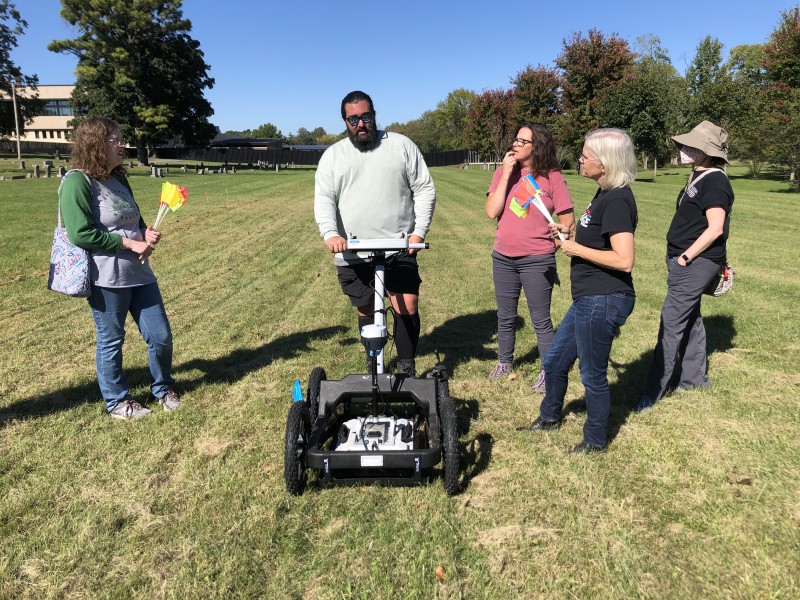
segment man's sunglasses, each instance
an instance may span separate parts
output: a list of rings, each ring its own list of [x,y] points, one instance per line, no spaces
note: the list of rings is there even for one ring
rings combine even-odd
[[[352,127],[356,127],[361,120],[365,124],[371,123],[374,117],[374,112],[366,112],[359,115],[353,115],[344,118]]]

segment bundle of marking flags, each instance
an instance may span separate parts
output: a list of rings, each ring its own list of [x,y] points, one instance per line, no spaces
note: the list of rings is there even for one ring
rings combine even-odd
[[[169,210],[174,211],[185,204],[188,197],[188,193],[187,189],[168,182],[163,182],[159,203],[159,209],[155,221],[153,225],[153,229],[158,230],[163,219]]]
[[[531,203],[537,208],[549,223],[553,223],[552,216],[545,206],[540,197],[542,191],[532,175],[529,174],[522,178],[513,191],[513,197],[509,207],[512,212],[520,218],[525,219],[528,215]],[[559,231],[558,236],[563,242],[564,238]],[[522,201],[519,198],[526,199]]]

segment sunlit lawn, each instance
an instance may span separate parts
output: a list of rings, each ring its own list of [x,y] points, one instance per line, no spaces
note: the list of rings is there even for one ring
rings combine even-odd
[[[451,388],[459,413],[464,478],[462,494],[449,499],[438,480],[422,488],[309,488],[300,498],[286,495],[283,480],[283,432],[294,380],[323,365],[332,379],[363,369],[363,351],[355,334],[355,319],[313,222],[313,169],[211,175],[170,173],[170,180],[189,187],[189,203],[165,219],[163,240],[153,259],[175,336],[175,370],[184,401],[178,411],[133,422],[112,421],[104,413],[94,372],[94,330],[86,302],[46,291],[49,250],[56,214],[56,178],[0,183],[0,598],[207,598],[795,598],[800,597],[800,389],[797,306],[800,295],[799,200],[781,180],[747,180],[742,167],[731,170],[736,198],[729,250],[738,275],[732,294],[702,301],[709,338],[712,390],[674,394],[645,414],[632,413],[650,360],[665,290],[664,237],[686,170],[642,174],[634,188],[640,212],[635,275],[637,306],[614,346],[610,374],[614,403],[608,452],[576,457],[567,452],[581,437],[585,409],[577,371],[572,376],[564,428],[539,436],[514,430],[530,422],[539,404],[529,390],[539,366],[529,320],[522,306],[514,378],[495,383],[486,378],[497,357],[490,253],[494,226],[482,212],[489,171],[434,168],[438,202],[428,249],[422,256],[420,371],[432,368],[437,350],[454,373]],[[145,400],[148,380],[145,346],[131,322],[124,357],[137,399]],[[138,168],[130,180],[147,221],[154,219],[160,182]],[[557,324],[570,304],[568,262],[558,256],[562,287],[555,290],[553,316]],[[594,191],[592,182],[567,175],[577,208],[583,210]]]

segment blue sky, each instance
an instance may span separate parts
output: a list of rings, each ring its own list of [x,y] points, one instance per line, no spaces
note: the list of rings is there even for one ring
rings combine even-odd
[[[563,48],[562,39],[594,27],[606,34],[614,33],[633,44],[638,36],[656,34],[681,74],[694,57],[697,45],[707,34],[718,38],[727,50],[741,44],[765,43],[779,21],[781,11],[789,10],[796,2],[769,0],[708,0],[704,2],[600,1],[508,2],[429,0],[346,2],[338,0],[184,0],[184,16],[192,21],[192,36],[199,41],[216,86],[205,93],[215,111],[211,121],[223,131],[253,128],[270,121],[286,135],[304,127],[310,130],[321,125],[329,134],[344,131],[338,104],[347,92],[359,88],[373,96],[380,125],[408,121],[435,107],[452,90],[463,87],[475,91],[510,87],[510,79],[528,65],[552,66]],[[12,0],[29,26],[11,57],[25,74],[37,74],[41,84],[73,84],[76,60],[71,55],[50,53],[45,47],[51,40],[75,37],[75,31],[59,17],[59,0]]]

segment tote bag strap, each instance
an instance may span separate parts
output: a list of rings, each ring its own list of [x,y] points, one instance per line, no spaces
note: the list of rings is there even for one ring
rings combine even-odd
[[[679,206],[682,202],[683,198],[687,192],[690,186],[697,184],[700,180],[708,174],[712,172],[720,172],[724,173],[723,169],[714,168],[710,168],[700,173],[693,181],[690,174],[689,179],[686,184],[678,204]]]
[[[58,227],[61,228],[62,226],[62,220],[60,207],[61,195],[61,190],[66,179],[70,174],[75,172],[79,172],[83,174],[89,186],[90,192],[91,193],[92,186],[92,182],[90,177],[83,171],[79,169],[71,169],[65,173],[61,180],[58,190],[58,198],[57,217]]]

